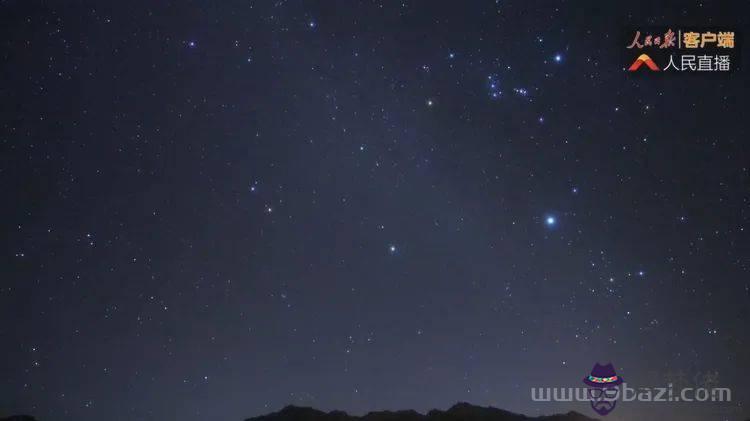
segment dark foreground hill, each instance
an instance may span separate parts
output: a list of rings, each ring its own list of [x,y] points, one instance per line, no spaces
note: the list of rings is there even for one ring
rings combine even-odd
[[[536,417],[529,417],[490,407],[481,407],[463,403],[459,403],[445,411],[433,410],[424,415],[412,410],[371,412],[363,416],[352,416],[340,411],[335,411],[327,413],[311,408],[288,406],[278,412],[247,419],[246,421],[597,421],[578,413],[572,412],[564,414]],[[36,421],[34,417],[24,416],[15,416],[6,418],[0,418],[0,421]]]
[[[245,421],[595,421],[593,419],[572,411],[565,414],[535,417],[529,417],[490,407],[481,407],[463,403],[459,403],[445,411],[433,410],[424,415],[412,410],[371,412],[363,416],[353,416],[340,411],[324,412],[312,408],[288,406],[277,412],[248,419]]]

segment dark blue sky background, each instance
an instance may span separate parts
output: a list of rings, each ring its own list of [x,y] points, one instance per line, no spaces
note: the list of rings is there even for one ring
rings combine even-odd
[[[747,3],[480,1],[474,2],[52,1],[4,1],[0,3],[0,169],[2,250],[0,280],[0,416],[24,412],[45,420],[238,420],[293,404],[361,413],[376,409],[445,408],[462,400],[534,415],[574,409],[590,414],[587,404],[533,403],[531,386],[579,386],[595,362],[611,362],[631,386],[712,385],[733,388],[733,403],[623,404],[607,419],[734,420],[748,418],[750,158],[748,144],[748,74],[739,60],[732,75],[633,75],[626,73],[624,28],[644,26],[735,28],[741,54],[748,15]]]

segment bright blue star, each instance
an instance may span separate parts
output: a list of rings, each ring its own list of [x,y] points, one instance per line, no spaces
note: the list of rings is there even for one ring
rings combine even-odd
[[[488,94],[491,98],[495,99],[499,98],[502,93],[499,82],[498,76],[494,74],[488,76]]]
[[[560,55],[559,53],[554,56],[554,61],[558,63],[562,62],[563,58],[561,54]]]
[[[547,216],[545,219],[545,224],[550,227],[556,225],[556,218],[553,216]]]

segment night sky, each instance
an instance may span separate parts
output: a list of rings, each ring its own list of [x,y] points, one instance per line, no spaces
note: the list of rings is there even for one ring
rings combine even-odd
[[[594,416],[587,403],[534,403],[530,398],[531,386],[579,386],[595,362],[612,362],[630,386],[712,384],[733,389],[732,403],[620,403],[608,420],[739,420],[750,416],[750,149],[748,142],[750,79],[739,63],[730,75],[635,75],[625,72],[623,28],[642,25],[734,27],[740,38],[750,19],[746,2],[657,5],[652,2],[416,1],[395,2],[135,1],[10,1],[0,2],[0,108],[0,242],[0,416],[27,412],[42,420],[239,420],[296,404],[361,414],[371,410],[447,408],[459,400],[535,415],[573,409]]]

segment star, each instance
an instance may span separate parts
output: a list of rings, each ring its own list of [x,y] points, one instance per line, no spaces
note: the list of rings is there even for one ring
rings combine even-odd
[[[190,48],[196,48],[197,46],[197,42],[193,40],[191,40],[187,42],[187,46]]]
[[[390,254],[395,254],[397,250],[396,246],[394,245],[390,245],[388,249]]]
[[[545,218],[545,224],[550,227],[555,226],[557,222],[556,218],[555,217],[550,215]]]
[[[553,58],[556,63],[558,63],[562,62],[563,58],[561,54],[557,53]]]
[[[488,93],[491,98],[495,99],[499,98],[502,93],[497,75],[493,74],[488,76]]]
[[[428,99],[426,100],[426,104],[428,107],[432,107],[434,105],[434,101],[432,99]]]

